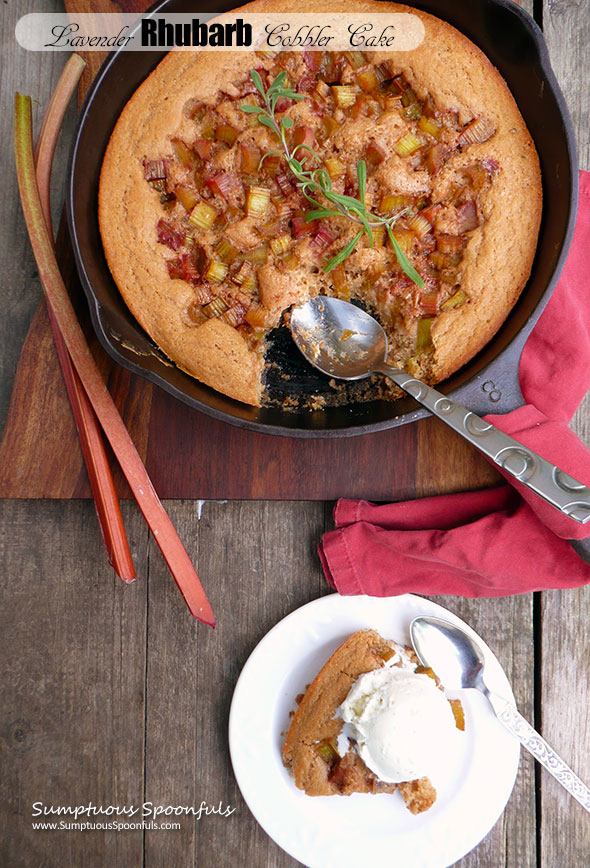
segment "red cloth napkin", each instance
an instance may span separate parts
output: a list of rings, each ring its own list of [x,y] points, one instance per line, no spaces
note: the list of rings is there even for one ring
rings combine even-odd
[[[396,595],[408,592],[470,596],[500,596],[544,589],[574,587],[590,582],[590,569],[573,550],[566,540],[587,538],[590,528],[567,518],[517,482],[497,488],[377,506],[366,501],[340,500],[335,509],[336,530],[326,533],[318,548],[328,583],[342,594]],[[580,177],[580,202],[574,239],[562,276],[545,310],[525,346],[520,362],[520,385],[526,404],[509,414],[485,417],[495,425],[584,483],[590,486],[590,452],[567,425],[590,386],[590,289],[587,277],[590,242],[590,172],[581,172]]]

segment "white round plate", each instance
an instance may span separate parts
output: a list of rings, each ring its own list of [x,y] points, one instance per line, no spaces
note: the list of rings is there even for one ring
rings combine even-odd
[[[346,597],[334,594],[317,599],[286,616],[257,645],[245,665],[236,686],[229,717],[229,743],[233,767],[240,790],[255,818],[276,843],[308,868],[354,868],[373,863],[402,865],[406,868],[447,868],[475,847],[496,823],[510,796],[518,769],[519,744],[496,719],[485,697],[474,690],[447,693],[461,698],[467,718],[454,768],[443,783],[437,786],[438,796],[433,808],[415,817],[407,809],[400,794],[309,797],[297,788],[281,760],[282,746],[296,698],[313,679],[327,659],[346,638],[358,629],[375,628],[383,637],[410,644],[409,624],[417,615],[435,615],[460,625],[480,643],[486,657],[486,679],[491,690],[513,700],[512,689],[496,657],[474,631],[449,611],[426,599],[411,595],[390,598]]]

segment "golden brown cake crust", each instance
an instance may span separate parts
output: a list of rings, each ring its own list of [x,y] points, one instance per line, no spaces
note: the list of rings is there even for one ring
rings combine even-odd
[[[336,764],[328,762],[322,751],[335,743],[342,728],[342,721],[334,717],[339,706],[344,702],[354,683],[362,674],[382,667],[387,657],[394,653],[392,645],[373,630],[361,630],[351,635],[331,656],[307,689],[294,716],[283,746],[283,762],[292,772],[296,786],[310,796],[329,795],[350,795],[354,793],[393,793],[398,786],[409,810],[414,814],[428,809],[436,799],[436,791],[427,777],[398,785],[381,782],[367,767],[352,746]]]
[[[127,104],[110,139],[102,168],[99,195],[100,230],[109,267],[131,312],[162,350],[184,370],[222,393],[255,406],[261,401],[263,362],[261,350],[251,348],[241,334],[229,324],[215,319],[197,327],[186,324],[186,311],[194,290],[185,281],[169,279],[163,247],[158,244],[155,228],[162,211],[145,179],[141,160],[169,152],[171,136],[187,134],[191,123],[181,111],[189,97],[212,103],[218,90],[246,76],[254,64],[251,52],[170,52]],[[472,232],[461,264],[462,283],[469,287],[470,304],[440,313],[432,328],[433,349],[428,379],[438,383],[473,357],[498,330],[526,283],[533,260],[541,214],[542,197],[539,164],[534,145],[507,86],[487,58],[469,40],[445,22],[409,7],[379,2],[377,11],[411,11],[422,19],[427,34],[424,43],[414,51],[371,55],[374,60],[389,57],[418,93],[432,92],[441,107],[455,107],[467,117],[486,115],[497,131],[490,141],[469,147],[470,159],[481,155],[496,160],[502,167],[481,204],[487,222]],[[309,11],[372,11],[377,5],[369,0],[328,0],[308,6]],[[302,7],[294,0],[260,0],[240,8],[244,12],[296,12]],[[282,299],[273,297],[273,304],[280,308]]]

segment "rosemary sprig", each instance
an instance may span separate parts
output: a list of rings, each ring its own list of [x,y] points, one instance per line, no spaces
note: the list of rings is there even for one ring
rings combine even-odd
[[[406,209],[398,214],[388,217],[368,211],[365,203],[367,174],[366,162],[362,160],[357,163],[357,173],[359,192],[358,198],[332,191],[331,179],[316,151],[307,145],[300,144],[291,149],[285,133],[293,127],[293,120],[285,115],[279,122],[276,116],[276,105],[280,99],[301,100],[306,96],[285,85],[288,73],[280,72],[266,90],[259,72],[251,70],[251,78],[264,103],[264,107],[247,104],[239,106],[244,112],[257,115],[258,123],[272,130],[279,139],[282,150],[270,150],[262,158],[260,166],[266,157],[277,154],[285,159],[298,187],[306,198],[315,208],[306,214],[306,221],[344,215],[361,227],[353,239],[325,264],[324,270],[327,274],[348,258],[365,233],[373,247],[373,228],[381,226],[385,227],[400,266],[406,275],[420,288],[424,287],[424,282],[399,245],[393,233],[393,227],[396,221],[411,210]],[[317,160],[319,167],[309,169],[304,165],[308,157],[307,151]]]

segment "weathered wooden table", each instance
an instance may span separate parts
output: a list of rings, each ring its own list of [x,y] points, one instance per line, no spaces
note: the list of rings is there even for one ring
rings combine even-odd
[[[265,632],[292,609],[328,591],[315,552],[315,543],[331,523],[331,504],[320,502],[206,502],[201,515],[195,501],[167,501],[167,507],[207,587],[219,624],[214,632],[191,620],[134,504],[125,501],[123,509],[138,573],[138,582],[127,588],[108,569],[91,502],[84,500],[6,500],[0,503],[2,574],[0,744],[0,864],[9,868],[39,866],[124,868],[166,866],[282,867],[298,865],[272,842],[257,825],[240,796],[230,766],[226,735],[229,704],[238,673],[252,649]],[[508,671],[520,709],[586,780],[590,780],[590,651],[586,626],[590,621],[590,589],[490,600],[439,599],[483,635]],[[0,230],[1,271],[5,314],[0,321],[0,426],[5,423],[21,344],[41,295],[18,204],[12,161],[11,103],[16,88],[45,103],[65,56],[28,54],[17,47],[12,35],[17,17],[29,11],[61,11],[58,0],[5,0],[2,6],[3,52],[0,147],[4,201]],[[462,868],[582,868],[590,863],[590,826],[587,813],[525,755],[515,788],[503,818],[476,850],[458,863]],[[535,18],[543,25],[556,73],[564,90],[578,133],[582,168],[590,168],[588,119],[590,102],[587,80],[590,15],[584,0],[534,2]],[[99,804],[232,805],[232,817],[180,818],[180,830],[111,832],[33,831],[32,804]],[[414,492],[444,490],[461,482],[481,483],[481,470],[456,443],[460,477],[438,474],[414,484]],[[419,444],[434,470],[448,436],[430,422],[420,428]],[[590,402],[584,402],[572,425],[585,442],[590,442]],[[64,177],[65,145],[55,175]]]

